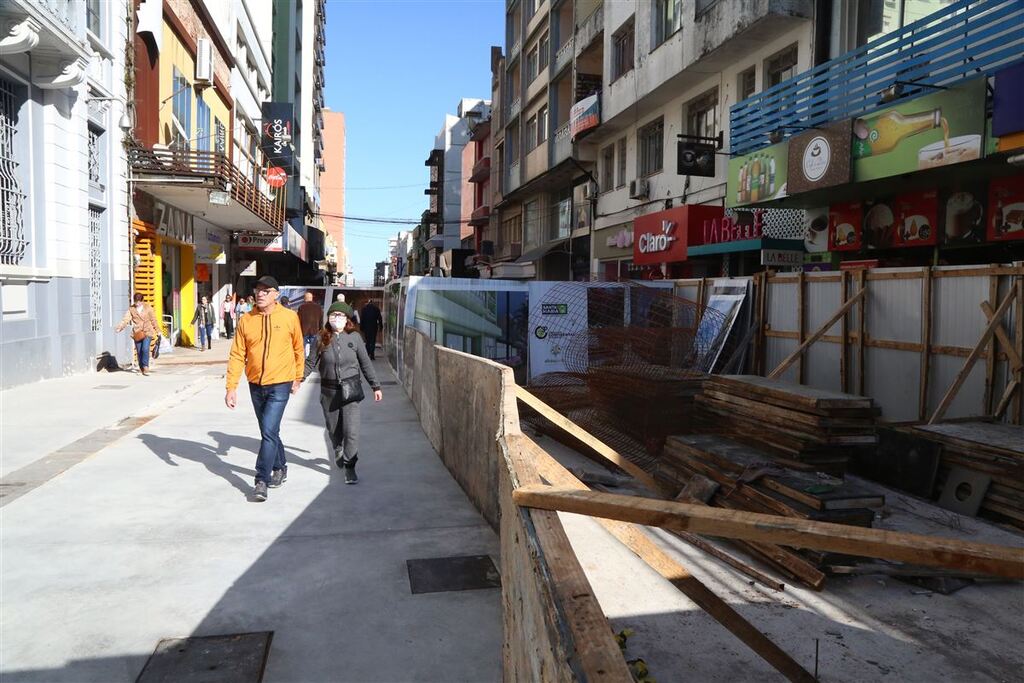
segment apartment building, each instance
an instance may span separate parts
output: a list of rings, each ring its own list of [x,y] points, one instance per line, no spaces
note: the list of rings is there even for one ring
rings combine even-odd
[[[348,258],[345,246],[345,176],[346,138],[345,115],[341,112],[335,112],[325,107],[323,111],[324,120],[323,141],[323,168],[320,177],[321,188],[320,195],[321,215],[328,242],[327,257],[329,275],[334,279],[339,273],[343,278],[348,271]],[[333,260],[329,257],[333,251]]]
[[[122,136],[133,124],[124,80],[127,2],[123,0],[3,0],[0,9],[0,133],[0,388],[107,366],[114,361],[126,366],[133,358],[127,333],[116,335],[112,329],[128,307],[132,278],[126,183],[127,171]]]

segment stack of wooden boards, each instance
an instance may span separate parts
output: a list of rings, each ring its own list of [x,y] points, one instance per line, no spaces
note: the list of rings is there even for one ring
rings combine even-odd
[[[696,398],[698,408],[694,423],[695,430],[723,434],[767,450],[780,462],[791,468],[842,475],[849,459],[859,449],[876,446],[877,442],[874,423],[879,412],[870,398],[815,389],[758,376],[740,375],[712,375],[705,380],[702,394]]]
[[[980,512],[983,516],[1024,529],[1024,427],[995,422],[969,421],[917,426],[911,429],[915,435],[942,444],[942,450],[939,463],[936,495],[940,496],[951,480],[951,472],[958,468],[983,475],[990,481],[981,501]]]
[[[716,507],[871,527],[876,509],[884,505],[884,496],[868,488],[849,482],[785,468],[759,450],[723,436],[709,434],[670,436],[654,475],[665,485],[683,486],[682,500],[697,500]],[[742,542],[748,551],[759,556],[784,574],[816,589],[822,588],[825,576],[820,567],[832,560],[823,553],[801,551],[764,543]]]

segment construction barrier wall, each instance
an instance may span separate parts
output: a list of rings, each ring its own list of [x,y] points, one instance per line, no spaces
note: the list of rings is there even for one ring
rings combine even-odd
[[[504,623],[503,678],[507,681],[633,681],[617,643],[566,536],[557,513],[517,507],[511,493],[518,485],[541,482],[530,464],[530,448],[539,448],[520,431],[513,369],[492,361],[435,345],[428,336],[410,327],[404,330],[402,381],[418,412],[424,429],[445,465],[487,521],[500,533],[501,555],[500,561]]]

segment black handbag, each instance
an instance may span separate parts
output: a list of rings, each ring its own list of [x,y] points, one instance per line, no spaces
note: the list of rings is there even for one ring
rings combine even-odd
[[[365,398],[361,378],[359,374],[340,380],[338,383],[342,406],[349,403],[361,401]]]

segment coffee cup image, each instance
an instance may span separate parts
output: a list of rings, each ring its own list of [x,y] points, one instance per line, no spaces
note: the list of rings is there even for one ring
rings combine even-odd
[[[973,134],[949,138],[948,141],[942,140],[932,143],[921,148],[918,154],[918,168],[921,170],[933,168],[979,159],[981,155],[981,135]]]
[[[946,210],[944,230],[944,238],[949,241],[963,239],[981,226],[983,215],[983,207],[970,192],[958,192],[951,195],[946,202]]]
[[[878,203],[869,210],[864,219],[865,239],[868,246],[875,247],[890,246],[893,240],[895,217],[890,206],[885,203]]]

